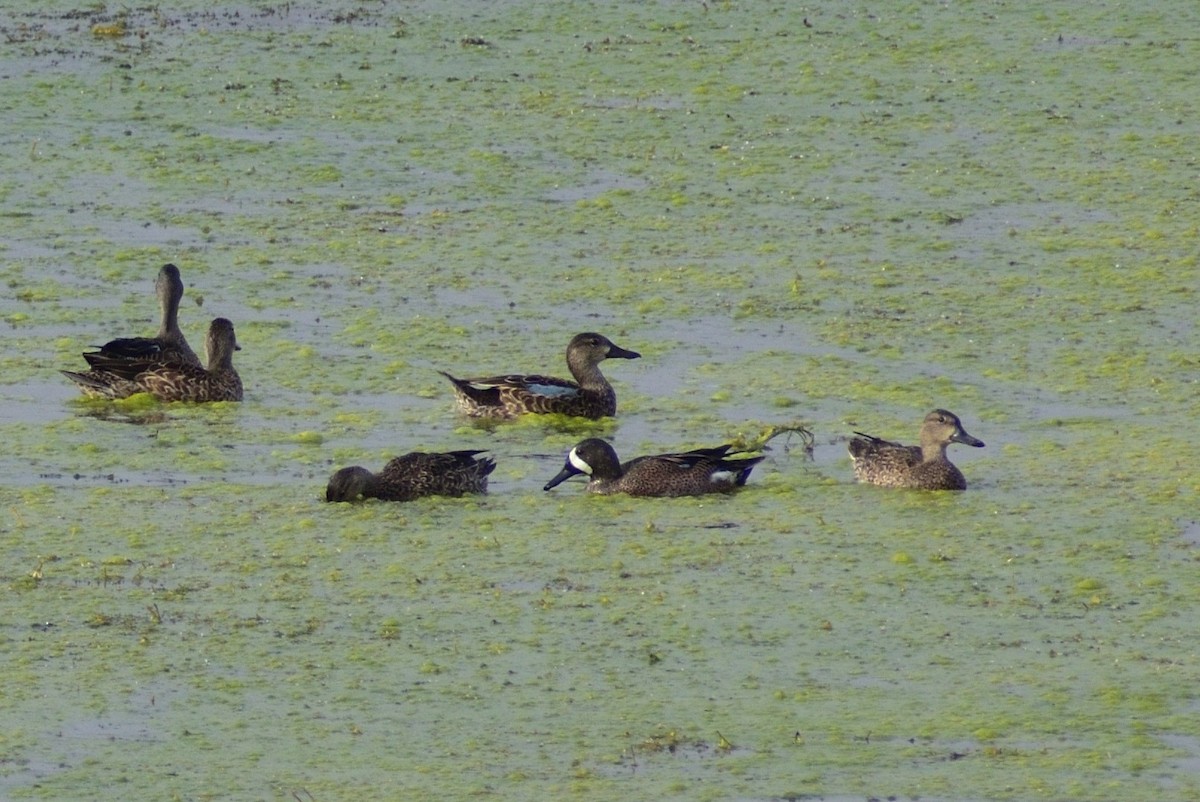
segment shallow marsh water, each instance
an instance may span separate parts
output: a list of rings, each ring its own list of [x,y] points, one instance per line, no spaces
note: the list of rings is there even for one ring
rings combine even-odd
[[[1198,796],[1196,465],[1186,445],[1196,414],[1196,161],[1194,8],[1183,3],[1031,9],[994,3],[897,3],[891,8],[514,2],[494,4],[336,3],[104,11],[54,2],[0,16],[3,259],[0,486],[5,567],[0,602],[0,796],[15,798],[341,799],[374,798],[1181,800]],[[57,372],[102,338],[154,330],[153,275],[163,261],[179,263],[188,287],[181,319],[194,345],[214,315],[236,321],[247,402],[203,408],[86,405]],[[622,455],[705,444],[800,420],[818,435],[812,458],[780,441],[737,497],[664,501],[587,497],[573,484],[540,491],[578,438],[609,435]],[[483,430],[456,419],[441,368],[466,374],[520,370],[561,374],[564,343],[583,329],[600,330],[644,358],[604,366],[620,395],[620,417],[603,423],[524,422]],[[957,496],[887,492],[852,484],[843,439],[854,428],[908,440],[930,407],[952,408],[988,448],[952,450],[972,486]],[[499,463],[488,498],[351,506],[319,502],[329,472],[417,448],[491,448]]]

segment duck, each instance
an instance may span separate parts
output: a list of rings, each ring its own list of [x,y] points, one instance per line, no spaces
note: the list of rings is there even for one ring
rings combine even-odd
[[[331,476],[326,491],[326,502],[352,502],[362,498],[377,498],[384,501],[408,501],[418,498],[436,495],[458,497],[467,494],[483,494],[487,493],[488,477],[496,466],[491,458],[476,458],[485,451],[475,450],[459,450],[444,453],[428,452],[413,452],[391,459],[378,475],[358,465],[340,469]]]
[[[497,420],[511,420],[525,414],[558,414],[593,419],[615,416],[616,410],[616,393],[599,369],[598,364],[608,358],[633,359],[640,358],[641,354],[619,347],[603,335],[591,331],[575,335],[567,346],[566,361],[574,381],[539,375],[509,375],[461,379],[443,371],[438,371],[453,384],[458,410],[469,417]]]
[[[63,370],[63,374],[80,386],[87,395],[116,399],[126,398],[137,393],[149,393],[162,402],[187,401],[194,402],[239,401],[243,400],[243,384],[232,363],[233,352],[239,349],[233,325],[227,318],[216,318],[211,323],[206,340],[208,368],[189,364],[162,362],[155,354],[139,358],[116,359],[105,362],[103,368],[93,368],[83,373]]]
[[[621,464],[613,447],[606,440],[588,437],[570,450],[561,471],[542,488],[549,491],[570,477],[582,474],[588,477],[587,492],[605,495],[623,493],[633,496],[675,497],[700,495],[717,492],[728,493],[744,486],[752,470],[765,457],[730,458],[732,444],[683,452],[643,456]]]
[[[920,446],[907,446],[855,431],[848,447],[856,478],[862,482],[887,487],[933,490],[966,490],[967,484],[964,475],[947,457],[947,448],[952,442],[978,448],[985,447],[984,442],[966,432],[958,416],[944,409],[934,409],[925,416],[920,432]]]
[[[160,268],[155,284],[161,312],[161,320],[158,334],[153,337],[133,337],[112,339],[95,350],[82,354],[91,368],[106,369],[115,361],[128,360],[151,360],[169,364],[185,364],[202,367],[202,363],[190,347],[178,324],[178,312],[184,289],[179,269],[175,264],[167,263]]]

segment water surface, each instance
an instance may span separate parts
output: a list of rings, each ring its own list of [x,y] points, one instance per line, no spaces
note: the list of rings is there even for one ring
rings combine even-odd
[[[176,4],[174,10],[81,7],[57,2],[0,14],[3,254],[0,493],[3,503],[1,795],[12,798],[344,799],[399,798],[1157,800],[1197,796],[1196,470],[1184,447],[1196,410],[1194,40],[1197,12],[1186,5],[1030,9],[976,2],[863,8],[655,3]],[[89,344],[154,330],[153,276],[164,261],[178,263],[188,286],[181,318],[194,346],[215,315],[236,321],[246,403],[199,408],[86,405],[61,375]],[[611,436],[622,456],[716,443],[791,421],[815,431],[813,455],[780,439],[741,495],[712,499],[587,498],[573,482],[543,494],[566,449],[586,435]],[[580,330],[599,330],[644,358],[604,366],[620,397],[617,420],[573,425],[535,421],[482,430],[454,417],[449,387],[437,373],[561,372],[564,344]],[[330,471],[416,449],[490,448],[499,463],[488,498],[328,507],[319,501]],[[952,450],[972,487],[961,495],[895,493],[852,484],[844,437],[856,429],[907,441],[931,407],[951,408],[988,448]]]

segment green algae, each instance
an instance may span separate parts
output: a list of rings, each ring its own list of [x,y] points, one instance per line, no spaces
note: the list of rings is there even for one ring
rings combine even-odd
[[[697,799],[913,795],[928,799],[1153,799],[1196,796],[1192,719],[1194,544],[1183,538],[1199,487],[1177,442],[1194,408],[1194,223],[1187,217],[1195,136],[1180,128],[1194,100],[1179,9],[1041,9],[899,7],[878,12],[700,7],[506,4],[492,8],[274,6],[121,13],[125,38],[91,36],[113,17],[63,6],[5,19],[6,105],[17,109],[5,161],[6,287],[4,514],[5,795],[84,798],[115,784],[143,796],[310,797],[629,796]],[[249,398],[244,405],[117,407],[80,402],[55,372],[102,337],[153,333],[152,273],[176,260],[188,286],[182,320],[193,341],[211,314],[236,320]],[[727,499],[636,501],[539,490],[579,437],[605,435],[630,454],[716,443],[794,417],[816,432],[813,459],[775,447],[743,493]],[[645,356],[606,369],[622,401],[618,420],[477,426],[454,418],[449,388],[435,371],[559,373],[567,337],[599,329]],[[954,408],[989,448],[952,450],[973,488],[965,494],[925,496],[852,486],[842,438],[856,428],[908,441],[929,407]],[[346,463],[375,464],[413,448],[488,448],[499,461],[489,498],[350,506],[319,503],[327,474]]]

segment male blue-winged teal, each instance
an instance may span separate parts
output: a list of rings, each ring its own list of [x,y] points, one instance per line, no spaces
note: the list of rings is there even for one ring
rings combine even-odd
[[[62,371],[89,395],[112,398],[125,398],[138,393],[149,393],[164,402],[179,401],[203,402],[220,401],[241,401],[243,397],[242,382],[232,363],[233,351],[239,350],[232,322],[223,318],[212,320],[206,340],[208,369],[194,365],[160,361],[156,356],[107,360],[102,368],[93,368],[85,373]]]
[[[568,367],[575,381],[537,375],[509,375],[480,378],[460,379],[441,371],[453,384],[459,411],[471,417],[498,419],[512,419],[526,413],[554,413],[594,419],[615,415],[616,399],[614,391],[597,366],[606,358],[632,359],[641,357],[638,353],[620,348],[600,334],[587,332],[578,334],[570,341],[566,353]]]
[[[957,416],[947,410],[935,409],[925,417],[920,434],[920,446],[908,446],[856,432],[857,437],[851,439],[848,448],[853,464],[856,478],[861,481],[881,486],[933,490],[964,490],[967,486],[965,478],[959,469],[947,459],[946,451],[949,443],[959,443],[974,447],[983,447],[985,443],[966,432]]]
[[[167,263],[160,268],[155,285],[161,312],[161,320],[158,334],[154,337],[134,337],[113,339],[94,351],[82,354],[91,367],[104,369],[110,366],[114,360],[151,360],[164,363],[201,365],[200,361],[188,344],[178,324],[178,312],[184,289],[179,270],[175,265]]]
[[[489,458],[476,459],[477,455],[485,452],[476,450],[462,450],[443,453],[413,452],[390,460],[378,475],[358,466],[343,468],[333,474],[327,486],[326,502],[350,502],[362,498],[376,498],[386,501],[407,501],[426,496],[439,495],[457,497],[469,493],[478,494],[487,493],[488,475],[495,469],[495,461]]]
[[[639,457],[621,465],[612,446],[603,439],[590,438],[580,442],[569,452],[562,470],[543,487],[547,491],[574,475],[588,475],[587,491],[604,495],[622,493],[636,496],[683,496],[732,491],[744,485],[752,468],[765,457],[729,458],[730,445],[681,452]]]

